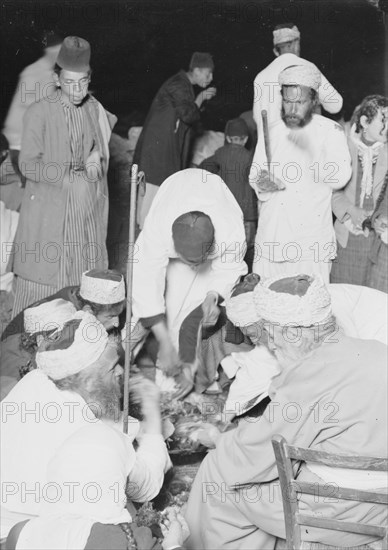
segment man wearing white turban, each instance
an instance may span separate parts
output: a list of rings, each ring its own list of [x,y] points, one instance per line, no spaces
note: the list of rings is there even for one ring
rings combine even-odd
[[[31,365],[36,348],[37,335],[61,328],[66,321],[78,310],[85,309],[92,313],[103,324],[105,329],[110,332],[115,330],[119,325],[119,317],[125,306],[125,285],[123,275],[113,270],[108,270],[93,269],[82,273],[81,285],[65,287],[58,292],[34,304],[22,311],[11,320],[1,336],[0,349],[1,358],[0,373],[0,399],[4,398],[20,378],[21,368],[25,374],[27,365]]]
[[[274,53],[276,57],[271,63],[256,76],[254,83],[254,93],[253,114],[258,130],[258,137],[262,132],[262,121],[261,112],[263,109],[267,110],[268,120],[269,126],[280,120],[280,113],[282,100],[280,86],[278,82],[278,78],[281,71],[290,66],[295,65],[307,65],[311,63],[300,56],[300,33],[297,27],[292,23],[285,23],[275,27],[273,34]],[[341,96],[330,83],[321,72],[321,82],[318,91],[318,101],[328,113],[337,113],[341,110],[343,101]]]
[[[336,244],[331,211],[332,190],[344,188],[351,175],[350,156],[345,136],[340,126],[329,119],[314,113],[321,81],[321,74],[313,64],[290,66],[279,74],[282,96],[281,119],[272,126],[270,133],[270,159],[262,135],[259,139],[250,173],[250,183],[259,198],[259,219],[256,237],[253,271],[265,278],[301,272],[312,274],[321,274],[328,284],[331,262],[336,253]]]
[[[144,419],[137,452],[132,445],[133,437],[122,433],[122,415],[120,406],[122,369],[118,364],[117,344],[108,335],[103,325],[90,312],[78,311],[62,329],[42,342],[36,355],[37,368],[26,375],[1,403],[1,483],[2,494],[1,517],[1,538],[7,536],[11,528],[21,521],[50,516],[50,522],[44,524],[45,548],[84,548],[95,522],[112,525],[132,521],[125,507],[126,498],[141,502],[152,499],[158,494],[170,462],[161,431],[159,392],[153,383],[144,379],[132,380],[131,389],[134,401],[140,404]],[[97,472],[88,468],[83,457],[73,450],[73,443],[87,439],[99,456],[103,452],[104,460],[96,460],[100,467]],[[21,548],[44,548],[33,544],[41,530],[41,523],[31,522],[23,530],[26,538]],[[57,469],[62,454],[68,452],[70,470]],[[95,489],[85,497],[84,489],[93,484]],[[74,483],[70,494],[67,482]],[[54,489],[58,490],[56,496],[49,492]],[[130,481],[125,493],[126,480]]]
[[[276,357],[280,372],[271,382],[268,393],[271,401],[261,417],[241,419],[236,429],[223,433],[212,433],[215,448],[203,461],[192,488],[186,514],[191,534],[186,548],[210,550],[214,548],[237,549],[257,548],[274,549],[277,537],[285,538],[283,502],[271,440],[275,434],[282,434],[290,444],[314,450],[345,455],[387,457],[387,395],[385,390],[387,382],[387,346],[374,340],[363,340],[346,336],[337,326],[332,310],[330,295],[320,276],[299,275],[295,277],[269,279],[259,283],[253,291],[253,301],[263,321],[263,329],[268,338],[268,347]],[[304,512],[355,522],[360,521],[383,526],[387,520],[387,506],[334,499],[318,499],[313,495],[301,495],[299,505]],[[297,478],[312,484],[330,482],[336,486],[364,489],[388,488],[385,472],[359,471],[346,475],[342,469],[322,467],[303,462]],[[373,537],[307,527],[302,530],[302,540],[344,547],[358,546],[374,541]]]

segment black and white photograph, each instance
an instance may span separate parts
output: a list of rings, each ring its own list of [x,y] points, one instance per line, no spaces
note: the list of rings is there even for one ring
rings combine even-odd
[[[388,550],[388,0],[2,0],[0,8],[1,99],[0,104],[0,550]]]

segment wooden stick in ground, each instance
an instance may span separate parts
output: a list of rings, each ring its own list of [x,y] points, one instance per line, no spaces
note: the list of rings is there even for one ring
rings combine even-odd
[[[269,137],[268,122],[267,110],[262,110],[261,113],[263,126],[263,130],[265,149],[267,159],[268,167],[268,173],[270,173],[271,156],[270,143]]]
[[[132,351],[131,350],[131,328],[132,306],[132,298],[133,268],[135,236],[136,213],[138,172],[138,165],[133,163],[131,173],[130,209],[129,220],[129,234],[126,283],[127,283],[126,314],[126,328],[125,351],[123,398],[124,399],[123,406],[123,429],[124,433],[128,433],[129,388],[129,381]]]

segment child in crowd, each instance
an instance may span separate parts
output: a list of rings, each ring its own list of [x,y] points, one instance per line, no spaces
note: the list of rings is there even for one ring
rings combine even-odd
[[[258,214],[257,199],[253,190],[249,185],[248,178],[250,169],[252,162],[252,154],[245,148],[249,135],[249,130],[245,121],[241,118],[237,118],[228,121],[225,130],[225,144],[216,151],[214,155],[206,159],[201,163],[200,168],[219,175],[223,180],[233,194],[243,212],[244,218],[244,225],[246,234],[247,250],[245,260],[248,265],[249,271],[251,271],[254,254],[254,243],[257,226]]]

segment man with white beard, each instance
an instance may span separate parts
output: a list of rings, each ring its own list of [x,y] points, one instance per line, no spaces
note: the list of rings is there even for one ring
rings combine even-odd
[[[256,238],[253,271],[266,278],[278,275],[294,275],[299,272],[310,274],[321,274],[328,284],[331,262],[337,253],[331,211],[332,190],[344,188],[351,175],[351,162],[345,136],[341,127],[333,121],[314,113],[321,76],[320,72],[313,64],[288,67],[279,74],[282,97],[282,118],[271,127],[270,138],[270,158],[268,160],[263,133],[259,138],[250,173],[250,183],[259,198],[259,220]]]
[[[122,415],[120,407],[122,367],[118,365],[117,343],[109,337],[103,325],[90,312],[78,311],[54,337],[49,337],[41,344],[36,356],[37,369],[30,372],[18,383],[1,403],[1,428],[2,434],[1,457],[1,538],[6,537],[13,527],[12,535],[15,540],[21,528],[20,548],[50,548],[54,549],[85,548],[97,522],[106,548],[118,548],[109,539],[112,530],[122,536],[119,524],[131,522],[131,517],[126,507],[127,499],[142,502],[150,500],[157,495],[162,485],[165,472],[171,464],[161,431],[161,421],[158,389],[152,382],[142,379],[130,383],[133,400],[141,406],[143,418],[141,436],[137,436],[139,445],[136,452],[132,446],[133,437],[122,433]]]

